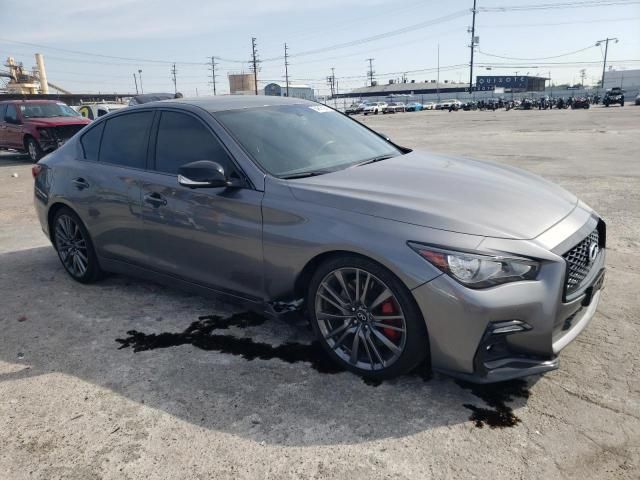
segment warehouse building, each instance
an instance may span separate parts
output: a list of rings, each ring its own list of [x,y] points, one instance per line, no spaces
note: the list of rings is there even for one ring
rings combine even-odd
[[[604,83],[604,89],[610,89],[614,87],[619,87],[629,92],[637,92],[640,88],[640,69],[628,70],[614,70],[612,69],[605,72]]]
[[[309,100],[314,101],[315,99],[313,88],[306,85],[293,84],[289,83],[289,97]],[[286,83],[268,83],[264,89],[264,94],[268,96],[287,96],[287,88]]]

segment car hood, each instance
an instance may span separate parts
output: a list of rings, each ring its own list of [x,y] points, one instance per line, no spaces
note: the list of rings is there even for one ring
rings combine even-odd
[[[577,198],[565,190],[537,176],[515,168],[482,161],[441,156],[420,152],[412,152],[392,159],[346,169],[315,177],[304,178],[289,182],[294,196],[299,200],[335,208],[443,230],[483,236],[518,239],[534,238],[568,215],[576,206]]]
[[[25,119],[25,121],[32,125],[39,127],[52,127],[70,125],[85,125],[91,123],[91,120],[81,117],[52,117],[48,118],[33,118]]]

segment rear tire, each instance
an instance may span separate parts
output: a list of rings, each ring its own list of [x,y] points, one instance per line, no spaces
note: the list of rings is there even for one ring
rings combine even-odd
[[[69,275],[75,280],[81,283],[92,283],[102,278],[103,272],[100,268],[93,244],[86,228],[77,214],[67,207],[62,207],[55,214],[52,224],[52,230],[53,243],[62,264]]]
[[[396,276],[382,266],[368,259],[353,255],[344,255],[330,259],[321,264],[312,276],[306,299],[311,325],[321,345],[333,360],[346,369],[365,377],[379,380],[391,378],[409,372],[425,359],[429,351],[429,343],[426,326],[421,313],[409,290]]]

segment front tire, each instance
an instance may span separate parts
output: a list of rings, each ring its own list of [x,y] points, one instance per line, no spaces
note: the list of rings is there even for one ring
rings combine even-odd
[[[81,283],[91,283],[100,279],[103,275],[89,234],[80,218],[71,209],[64,207],[56,212],[52,224],[54,245],[63,266],[69,275],[75,280]]]
[[[38,142],[32,137],[27,137],[25,144],[26,151],[31,161],[34,163],[38,162],[43,156],[43,151],[40,146]]]
[[[307,296],[307,304],[312,327],[321,345],[333,360],[348,370],[368,378],[379,379],[391,378],[408,372],[422,362],[428,354],[429,345],[426,327],[421,314],[410,292],[399,279],[385,268],[370,260],[358,256],[344,255],[329,260],[321,265],[312,276]]]

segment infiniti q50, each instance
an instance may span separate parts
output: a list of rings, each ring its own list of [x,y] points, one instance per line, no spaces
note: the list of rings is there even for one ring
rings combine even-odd
[[[135,275],[197,291],[230,296],[263,310],[285,305],[305,307],[314,331],[328,355],[347,369],[368,377],[385,378],[400,375],[427,359],[435,370],[477,382],[493,382],[552,370],[558,366],[558,353],[584,329],[594,315],[603,285],[605,258],[605,223],[593,210],[562,188],[521,170],[488,162],[436,155],[407,149],[328,107],[308,101],[275,97],[217,97],[156,102],[120,110],[97,120],[34,166],[36,209],[44,232],[51,240],[66,271],[78,282],[94,282],[106,271]]]

